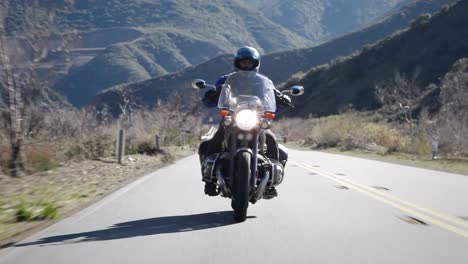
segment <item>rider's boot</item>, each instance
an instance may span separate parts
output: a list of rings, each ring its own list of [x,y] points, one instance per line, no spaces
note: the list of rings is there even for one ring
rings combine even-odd
[[[205,194],[211,196],[215,196],[219,195],[219,190],[217,189],[217,185],[214,183],[209,182],[205,182],[205,186],[204,190]]]
[[[277,196],[278,196],[278,195],[277,191],[275,187],[271,187],[271,188],[266,189],[263,195],[263,198],[266,199],[271,199]]]

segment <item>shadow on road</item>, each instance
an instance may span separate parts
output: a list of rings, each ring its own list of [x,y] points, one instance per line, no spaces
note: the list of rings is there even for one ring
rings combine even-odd
[[[213,228],[235,224],[232,211],[224,211],[222,212],[216,212],[192,215],[160,217],[119,223],[106,229],[70,234],[47,237],[29,243],[16,244],[15,247],[21,247],[35,245],[58,243],[74,243],[94,241],[101,241],[121,239],[142,236],[147,236],[160,234],[184,232]]]

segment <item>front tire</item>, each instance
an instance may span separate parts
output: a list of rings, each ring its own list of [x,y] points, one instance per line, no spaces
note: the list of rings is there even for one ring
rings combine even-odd
[[[232,203],[232,206],[234,210],[234,218],[236,222],[244,222],[247,217],[247,211],[249,203],[249,187],[251,172],[250,166],[251,162],[251,154],[247,152],[243,152],[237,155],[236,168],[234,180],[233,185],[234,195]]]

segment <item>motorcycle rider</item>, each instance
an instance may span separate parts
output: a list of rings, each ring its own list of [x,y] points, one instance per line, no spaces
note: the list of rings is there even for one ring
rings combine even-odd
[[[258,72],[260,65],[260,56],[258,51],[254,48],[248,46],[244,46],[236,51],[234,59],[234,66],[236,71],[253,71]],[[214,136],[209,140],[201,143],[199,149],[200,161],[203,162],[204,158],[222,151],[222,144],[224,137],[224,127],[221,123],[218,129]],[[287,151],[285,147],[281,145],[278,145],[274,135],[269,129],[266,132],[267,157],[280,161],[285,166],[287,159]],[[230,74],[220,77],[215,84],[216,90],[210,90],[205,93],[202,100],[205,106],[210,108],[218,106],[218,100],[221,92],[222,86]],[[290,97],[275,89],[275,96],[277,107],[277,112],[280,112],[283,108],[292,106]],[[212,196],[218,195],[219,191],[215,183],[205,182],[205,194]],[[264,198],[270,199],[277,196],[277,190],[273,187],[265,191]]]

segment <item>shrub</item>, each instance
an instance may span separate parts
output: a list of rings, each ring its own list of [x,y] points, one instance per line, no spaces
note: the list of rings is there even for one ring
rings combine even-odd
[[[310,130],[310,122],[307,122],[307,120],[296,118],[292,119],[290,118],[288,119],[283,119],[273,123],[272,125],[272,129],[277,138],[278,142],[284,141],[285,137],[288,142],[295,141],[303,141],[306,137]]]
[[[15,214],[15,218],[17,222],[28,221],[30,221],[33,217],[33,212],[28,208],[26,208],[26,205],[22,201],[17,207]]]
[[[64,154],[67,159],[67,160],[78,159],[82,159],[83,157],[83,149],[79,141],[77,142],[72,142],[68,144],[65,148],[65,150]]]
[[[432,17],[432,15],[428,13],[426,13],[421,15],[412,22],[411,23],[411,27],[413,28],[421,26],[428,24],[430,20]]]
[[[53,204],[48,202],[36,205],[37,206],[28,207],[25,202],[21,202],[17,207],[15,214],[15,218],[17,222],[37,220],[53,219],[58,216],[58,212],[57,207]]]
[[[96,133],[82,138],[78,140],[73,140],[67,144],[65,152],[65,156],[69,159],[97,159],[101,157],[104,157],[112,152],[114,145],[113,141],[110,135],[102,133]]]
[[[49,145],[50,146],[28,146],[24,148],[26,160],[26,165],[32,173],[43,172],[57,167],[60,165],[56,159],[53,146]]]
[[[336,147],[343,142],[345,138],[349,137],[353,137],[354,132],[358,127],[360,122],[358,117],[355,115],[347,114],[337,116],[332,116],[312,121],[312,130],[308,140],[310,142],[315,142],[317,145],[317,147]]]
[[[341,115],[322,118],[310,121],[312,124],[312,129],[310,135],[306,140],[306,144],[312,144],[316,147],[320,148],[335,147],[339,147],[343,150],[350,150],[358,148],[374,151],[384,154],[402,149],[407,139],[401,135],[399,130],[386,123],[378,123],[372,122],[373,117],[367,117],[361,114],[353,113],[347,113]]]
[[[133,145],[128,144],[128,146],[126,143],[125,150],[125,154],[128,155],[132,155],[140,153],[138,151],[138,147],[133,146]]]
[[[384,124],[370,123],[358,130],[358,136],[362,141],[361,146],[365,145],[367,141],[367,143],[374,143],[377,145],[385,147],[388,149],[388,152],[392,152],[396,151],[400,148],[403,139],[398,130],[389,126],[390,125]]]
[[[111,152],[114,146],[113,141],[110,135],[100,133],[96,133],[84,139],[82,142],[83,151],[85,158],[90,159],[97,159],[103,157]]]
[[[432,148],[430,140],[428,136],[422,133],[418,133],[411,138],[407,139],[402,149],[401,150],[406,153],[420,155],[428,155],[432,152]]]
[[[8,162],[11,156],[11,149],[12,148],[4,146],[6,147],[0,147],[0,152],[1,150],[0,157],[0,170],[3,170],[3,174],[4,173],[8,174],[7,167],[8,169]]]
[[[140,141],[137,146],[137,153],[142,154],[151,155],[155,155],[156,153],[156,149],[151,141],[152,140],[142,140],[144,141]]]
[[[58,216],[57,207],[50,203],[47,203],[43,204],[43,207],[39,214],[36,218],[38,220],[49,219],[53,219],[57,217]]]

